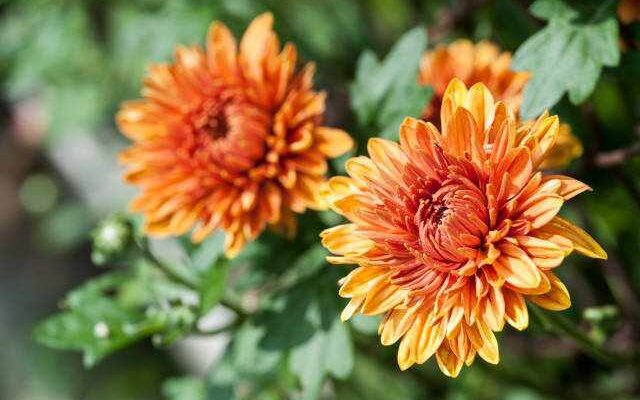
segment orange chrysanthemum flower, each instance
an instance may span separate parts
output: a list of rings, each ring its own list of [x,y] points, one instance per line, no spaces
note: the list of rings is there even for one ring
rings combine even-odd
[[[522,100],[523,89],[530,76],[528,72],[516,72],[511,70],[511,54],[507,52],[501,52],[498,46],[488,41],[482,41],[474,45],[471,41],[464,39],[459,39],[448,45],[439,45],[432,51],[425,53],[422,59],[418,78],[420,85],[431,85],[434,91],[431,101],[424,109],[423,118],[436,124],[445,91],[450,81],[455,78],[462,80],[468,86],[479,83],[486,85],[497,100],[509,104],[516,112],[519,108]]]
[[[327,158],[340,155],[352,148],[352,140],[344,131],[321,126],[325,105],[325,94],[312,91],[314,67],[309,64],[296,74],[296,48],[288,43],[282,49],[272,28],[273,18],[269,13],[257,17],[247,29],[238,48],[230,31],[221,23],[213,22],[208,34],[206,51],[199,47],[177,47],[174,64],[152,65],[143,90],[144,99],[125,103],[116,117],[120,130],[135,143],[121,154],[121,161],[127,168],[126,181],[139,186],[143,191],[131,205],[132,210],[145,213],[145,232],[154,235],[181,234],[195,227],[192,238],[199,242],[218,227],[226,232],[225,252],[233,257],[246,242],[253,239],[269,224],[290,227],[295,222],[291,212],[303,213],[306,208],[320,209],[324,206],[317,193],[327,168]]]
[[[624,24],[630,24],[635,22],[640,21],[640,0],[621,0],[618,4],[617,10],[617,14],[620,21]]]
[[[581,142],[577,137],[572,134],[570,125],[561,122],[557,135],[555,144],[549,150],[540,166],[541,169],[560,169],[566,167],[570,161],[581,157],[583,153],[583,147]]]
[[[478,82],[486,85],[497,100],[506,103],[518,114],[523,94],[523,90],[530,77],[529,73],[511,71],[511,54],[507,52],[501,52],[498,46],[488,41],[482,41],[474,45],[470,40],[461,39],[455,41],[448,46],[440,45],[433,51],[425,53],[421,62],[418,80],[421,85],[432,85],[434,92],[433,97],[423,112],[423,119],[438,124],[439,112],[445,90],[449,82],[455,78],[461,79],[468,87]],[[582,155],[582,145],[578,138],[572,134],[570,126],[562,123],[558,138],[552,151],[553,155],[548,156],[541,166],[545,169],[566,167],[574,159]]]
[[[489,90],[482,84],[476,84],[468,90],[460,80],[453,80],[445,92],[441,112],[442,132],[429,122],[407,118],[400,128],[400,144],[376,138],[369,141],[368,150],[370,157],[355,157],[346,162],[347,177],[335,177],[329,180],[324,193],[334,210],[347,218],[349,223],[325,230],[321,235],[323,244],[335,255],[328,258],[331,263],[360,265],[340,281],[340,296],[351,299],[341,315],[344,321],[356,313],[368,315],[385,314],[378,329],[384,346],[400,341],[397,361],[403,370],[416,363],[422,363],[435,354],[441,370],[448,376],[456,377],[464,363],[470,365],[476,354],[491,363],[499,362],[498,345],[494,332],[503,330],[505,321],[520,331],[529,325],[525,299],[551,310],[565,309],[570,306],[569,292],[553,271],[573,249],[594,258],[606,258],[605,252],[587,233],[557,215],[564,202],[590,187],[565,175],[544,175],[537,170],[555,141],[559,128],[558,117],[545,115],[530,124],[519,124],[504,102],[495,103]]]

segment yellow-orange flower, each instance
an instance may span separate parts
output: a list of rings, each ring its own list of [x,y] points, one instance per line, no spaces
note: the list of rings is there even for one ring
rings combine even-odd
[[[441,113],[442,127],[440,131],[430,122],[407,118],[400,127],[400,144],[376,138],[368,143],[369,157],[352,157],[346,164],[348,176],[330,178],[323,193],[334,210],[347,218],[349,223],[328,229],[321,234],[323,243],[334,255],[327,258],[331,263],[359,265],[340,282],[340,296],[351,299],[341,315],[344,321],[356,313],[368,315],[385,314],[378,328],[382,344],[389,345],[399,341],[398,364],[403,370],[416,363],[422,363],[435,354],[440,369],[448,376],[456,377],[464,364],[470,365],[476,354],[492,364],[499,361],[498,344],[494,333],[503,329],[505,322],[520,330],[528,326],[526,299],[552,311],[570,307],[569,292],[553,271],[572,250],[594,258],[606,258],[606,253],[587,233],[557,215],[564,202],[590,187],[567,176],[543,174],[537,170],[553,145],[559,130],[559,118],[545,114],[532,123],[519,124],[504,102],[495,102],[489,90],[480,83],[468,88],[459,80],[453,80],[445,91]]]
[[[273,17],[267,13],[256,17],[246,31],[238,47],[231,33],[223,24],[216,22],[210,26],[205,50],[198,46],[176,48],[174,64],[152,65],[144,82],[143,99],[124,103],[116,118],[120,129],[134,144],[121,154],[121,161],[127,168],[125,180],[140,187],[143,191],[131,204],[132,210],[145,213],[145,232],[154,235],[181,234],[193,228],[192,240],[200,241],[218,227],[226,232],[225,252],[233,257],[246,242],[254,239],[269,223],[291,229],[295,222],[292,212],[303,213],[307,207],[319,210],[325,206],[317,194],[327,168],[327,158],[340,155],[352,148],[352,140],[343,130],[321,126],[325,105],[325,94],[312,91],[314,67],[309,64],[296,73],[296,48],[288,43],[282,49],[272,28]]]
[[[479,83],[486,85],[497,100],[507,103],[517,112],[522,100],[523,89],[530,76],[528,72],[516,72],[511,70],[511,54],[507,52],[501,52],[498,46],[488,41],[481,41],[475,44],[465,39],[459,39],[448,45],[439,45],[432,51],[425,53],[422,59],[418,79],[420,84],[432,86],[434,92],[431,102],[425,107],[423,118],[436,123],[445,90],[452,79],[457,78],[461,80],[468,86]]]
[[[555,144],[548,152],[540,166],[543,169],[560,169],[566,167],[569,162],[582,156],[583,152],[583,148],[582,144],[578,138],[572,134],[570,125],[561,122],[558,132]]]
[[[434,91],[431,101],[425,108],[423,114],[423,119],[437,124],[443,96],[448,83],[455,78],[461,79],[468,87],[479,82],[487,86],[497,101],[501,101],[507,104],[518,114],[522,99],[524,87],[531,75],[526,72],[516,72],[511,70],[511,54],[507,52],[501,52],[496,44],[486,41],[482,41],[474,45],[471,41],[464,39],[459,39],[447,46],[439,45],[434,50],[424,54],[420,67],[418,79],[420,84],[432,86]],[[578,138],[572,134],[570,126],[562,123],[559,136],[552,153],[542,165],[543,169],[565,167],[574,159],[582,155],[582,145]]]
[[[634,22],[640,21],[640,0],[621,0],[618,4],[617,10],[617,14],[620,21],[624,24],[630,24]]]

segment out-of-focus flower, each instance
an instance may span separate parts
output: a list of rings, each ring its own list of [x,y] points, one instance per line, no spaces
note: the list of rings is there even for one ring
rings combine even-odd
[[[468,86],[478,83],[483,83],[491,92],[497,101],[501,101],[509,105],[514,112],[518,114],[523,94],[523,89],[530,76],[528,72],[516,72],[511,70],[511,54],[507,52],[501,52],[498,46],[488,41],[482,41],[474,45],[470,40],[460,39],[447,46],[439,45],[432,51],[425,53],[422,60],[418,79],[420,84],[433,86],[434,93],[432,99],[423,111],[423,119],[437,124],[443,96],[448,83],[454,78],[458,78]],[[582,155],[582,146],[578,138],[572,134],[570,126],[562,123],[560,134],[556,144],[557,148],[551,150],[547,161],[542,164],[542,168],[564,168],[574,159]]]
[[[640,0],[621,0],[618,4],[617,13],[618,17],[621,22],[625,24],[629,24],[640,20]]]
[[[131,204],[132,210],[145,214],[145,232],[154,235],[178,235],[195,227],[192,237],[197,243],[219,227],[226,232],[225,253],[231,257],[270,224],[288,231],[295,229],[293,212],[302,213],[306,208],[321,209],[325,206],[317,194],[327,169],[327,158],[340,155],[352,148],[352,139],[342,130],[322,126],[326,94],[312,91],[314,67],[308,63],[300,72],[296,72],[297,53],[293,45],[287,44],[281,49],[277,36],[272,29],[273,19],[267,12],[254,19],[238,45],[230,32],[223,24],[216,22],[210,27],[205,50],[197,46],[176,48],[174,64],[152,65],[144,82],[143,99],[125,103],[116,117],[120,130],[135,143],[121,154],[121,161],[127,168],[126,181],[139,186],[143,191]]]
[[[517,113],[522,99],[523,89],[529,78],[529,73],[523,72],[516,72],[511,70],[511,54],[507,52],[501,52],[498,46],[488,41],[482,41],[476,44],[466,39],[459,39],[448,45],[439,45],[432,51],[425,53],[421,62],[418,79],[420,84],[432,86],[434,91],[431,102],[425,107],[423,118],[436,124],[445,90],[452,79],[457,78],[469,86],[480,82],[487,86],[497,101],[507,102]]]
[[[560,169],[566,167],[570,162],[572,160],[579,158],[583,153],[583,148],[582,144],[578,138],[572,134],[570,125],[561,122],[558,132],[555,144],[552,148],[550,148],[544,160],[540,166],[543,169]]]
[[[561,310],[570,306],[569,292],[553,271],[574,250],[593,258],[606,258],[606,253],[588,234],[557,214],[564,202],[590,188],[577,180],[562,175],[544,175],[537,170],[556,140],[559,128],[558,117],[544,114],[531,124],[519,124],[503,102],[495,103],[489,90],[481,83],[468,88],[458,79],[451,81],[443,97],[440,131],[431,123],[409,118],[400,126],[400,144],[380,139],[371,139],[368,145],[369,157],[354,157],[345,163],[348,176],[332,177],[323,191],[333,210],[346,217],[349,223],[328,229],[321,234],[323,245],[336,255],[327,258],[331,263],[360,265],[340,281],[340,296],[351,299],[341,315],[344,321],[356,313],[368,315],[385,314],[378,329],[384,346],[400,341],[397,361],[403,371],[415,363],[423,363],[434,354],[443,373],[455,378],[465,363],[470,366],[476,354],[492,364],[499,361],[498,344],[494,333],[503,329],[505,321],[520,331],[528,326],[528,315],[525,299],[551,310]]]

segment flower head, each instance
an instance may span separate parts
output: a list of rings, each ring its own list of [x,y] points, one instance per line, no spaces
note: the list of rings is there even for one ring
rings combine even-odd
[[[432,123],[408,118],[400,126],[400,144],[380,139],[371,139],[368,145],[369,157],[355,157],[346,162],[347,177],[334,177],[326,184],[325,195],[334,210],[347,218],[349,223],[328,229],[321,234],[323,245],[336,255],[327,258],[331,263],[359,265],[341,281],[340,296],[351,299],[341,315],[346,320],[356,313],[368,315],[385,314],[378,329],[384,346],[400,341],[397,360],[401,369],[423,362],[435,354],[440,369],[448,376],[456,377],[464,364],[470,365],[476,355],[491,363],[499,361],[498,344],[494,333],[503,329],[505,322],[520,330],[529,325],[525,299],[551,310],[565,309],[570,306],[569,292],[553,271],[573,249],[594,258],[606,258],[605,252],[587,233],[557,215],[564,202],[590,188],[577,180],[562,175],[543,175],[538,169],[558,136],[559,118],[545,114],[532,123],[519,124],[505,103],[495,101],[486,86],[477,83],[468,90],[460,80],[453,80],[444,93],[441,114],[442,128],[440,132]]]
[[[630,24],[640,20],[640,0],[621,0],[618,4],[617,10],[617,14],[620,21],[624,24]]]
[[[452,79],[459,78],[465,85],[470,86],[476,83],[483,83],[491,92],[497,101],[501,101],[509,105],[514,112],[518,115],[523,95],[523,90],[530,77],[530,73],[511,71],[511,54],[507,52],[501,52],[498,46],[488,41],[482,41],[476,44],[464,39],[459,39],[447,46],[440,45],[430,52],[425,53],[421,63],[418,79],[420,84],[432,86],[434,91],[432,99],[423,111],[423,119],[438,124],[439,112],[446,87]],[[570,126],[566,124],[561,124],[558,139],[546,159],[541,166],[545,169],[566,167],[572,160],[582,155],[582,145],[578,138],[572,134]]]
[[[438,118],[441,104],[447,86],[452,79],[457,78],[469,86],[478,83],[483,83],[488,88],[498,101],[502,101],[510,105],[516,112],[519,108],[522,98],[523,89],[530,76],[528,72],[516,72],[511,70],[511,54],[507,52],[501,52],[498,46],[488,41],[482,41],[476,44],[466,39],[459,39],[448,45],[439,45],[432,51],[425,53],[421,62],[418,79],[420,84],[433,86],[434,93],[431,101],[426,107],[423,115],[424,119],[433,121]]]
[[[218,227],[226,232],[225,252],[231,257],[270,224],[291,229],[296,225],[291,212],[302,213],[306,208],[321,209],[324,205],[317,193],[327,168],[327,158],[337,156],[351,149],[352,140],[344,131],[321,126],[325,105],[325,94],[312,91],[314,67],[309,64],[296,73],[296,48],[288,43],[281,49],[276,35],[272,29],[273,17],[267,13],[254,19],[238,45],[229,30],[222,23],[214,22],[208,33],[206,51],[198,46],[176,48],[174,64],[152,65],[144,82],[143,99],[124,103],[116,118],[121,131],[135,143],[121,154],[121,161],[127,168],[125,180],[140,187],[143,191],[131,204],[132,209],[145,215],[145,232],[158,235],[181,234],[193,228],[192,240],[200,241]]]
[[[558,130],[555,144],[548,151],[543,162],[539,165],[543,169],[560,169],[566,167],[570,161],[579,158],[583,153],[583,147],[581,141],[571,133],[571,126],[565,123],[561,123]]]

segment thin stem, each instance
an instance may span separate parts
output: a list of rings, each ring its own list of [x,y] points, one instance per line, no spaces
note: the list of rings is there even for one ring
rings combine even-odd
[[[142,253],[144,257],[151,261],[153,263],[168,276],[173,280],[182,284],[192,289],[197,290],[199,289],[198,285],[181,274],[176,271],[172,268],[157,258],[150,250],[145,240],[143,243],[137,242],[137,244]]]
[[[200,288],[199,285],[176,271],[168,265],[157,258],[150,250],[145,241],[144,243],[137,243],[138,247],[145,258],[146,258],[154,264],[170,278],[175,281],[199,292]],[[225,298],[220,300],[219,304],[231,310],[237,314],[239,318],[245,318],[249,313],[245,310],[237,303]]]
[[[640,155],[640,141],[636,141],[628,147],[599,153],[595,155],[594,160],[595,165],[600,168],[611,168],[620,166],[624,164],[629,160],[639,155]]]
[[[571,339],[575,344],[595,359],[607,365],[613,365],[627,361],[621,356],[613,353],[603,348],[584,332],[568,319],[555,312],[545,312],[536,306],[530,305],[529,309],[533,312],[547,330],[551,330],[566,337]]]

